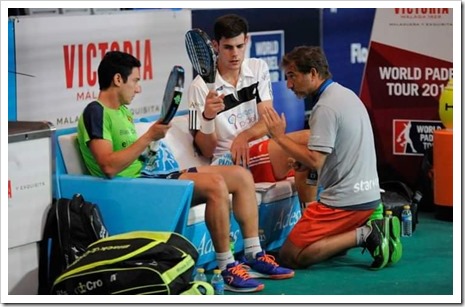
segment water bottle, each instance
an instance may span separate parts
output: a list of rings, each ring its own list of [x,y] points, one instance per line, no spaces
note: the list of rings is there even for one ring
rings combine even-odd
[[[393,218],[392,217],[392,211],[390,210],[386,210],[385,215],[386,221],[390,222],[389,221],[389,219]]]
[[[235,251],[235,242],[234,237],[230,234],[229,238],[230,242],[230,249],[232,254],[234,255]]]
[[[385,211],[384,220],[384,231],[385,235],[389,237],[389,227],[391,224],[391,219],[393,218],[393,214],[391,210],[387,210]]]
[[[404,237],[410,237],[412,234],[412,214],[409,205],[405,205],[401,215],[401,236]]]
[[[207,282],[207,277],[206,277],[204,268],[197,268],[196,273],[194,277],[194,281],[200,281]]]
[[[217,295],[223,295],[224,293],[224,282],[223,278],[221,274],[221,270],[220,269],[216,269],[213,271],[213,275],[211,279],[211,284],[214,290],[214,294]]]

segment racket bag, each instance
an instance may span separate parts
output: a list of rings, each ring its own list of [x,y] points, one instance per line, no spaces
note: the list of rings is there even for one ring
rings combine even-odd
[[[123,295],[138,294],[165,295],[174,294],[180,294],[188,290],[193,286],[190,282],[198,255],[197,250],[191,242],[181,235],[170,232],[146,232],[136,231],[108,237],[97,241],[87,247],[87,251],[62,273],[54,282],[51,290],[51,294],[88,295],[96,295],[119,294]]]

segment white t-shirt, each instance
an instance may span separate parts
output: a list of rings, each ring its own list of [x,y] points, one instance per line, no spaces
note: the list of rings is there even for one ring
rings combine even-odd
[[[259,119],[257,104],[263,101],[272,100],[272,93],[271,84],[268,66],[263,60],[254,58],[250,59],[245,59],[242,64],[239,79],[236,87],[225,81],[217,70],[215,82],[215,88],[218,94],[225,94],[224,102],[226,108],[215,117],[215,131],[217,135],[218,145],[214,152],[213,162],[226,153],[229,153],[233,139],[241,132],[253,126]],[[201,77],[197,76],[190,85],[188,92],[189,114],[189,130],[200,130],[200,119],[204,110],[205,100],[208,93],[208,87]],[[258,140],[254,140],[250,145],[267,138],[265,137]]]

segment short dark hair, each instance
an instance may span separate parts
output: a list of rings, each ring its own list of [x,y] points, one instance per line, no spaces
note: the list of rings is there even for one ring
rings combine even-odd
[[[237,36],[243,33],[247,36],[248,30],[248,22],[242,17],[238,15],[234,14],[227,14],[220,17],[216,19],[214,26],[214,37],[216,41],[220,41],[222,37],[229,39]]]
[[[326,57],[321,47],[315,46],[300,46],[295,48],[287,54],[285,54],[280,65],[284,68],[292,64],[294,64],[299,72],[306,74],[310,73],[311,69],[314,68],[322,78],[327,79],[332,78],[332,74],[329,70],[329,65],[327,61]]]
[[[128,53],[117,51],[110,51],[105,54],[98,67],[98,74],[99,84],[100,90],[104,90],[109,88],[115,74],[119,73],[122,77],[124,83],[126,82],[134,67],[141,67],[141,64],[139,60],[130,54]]]

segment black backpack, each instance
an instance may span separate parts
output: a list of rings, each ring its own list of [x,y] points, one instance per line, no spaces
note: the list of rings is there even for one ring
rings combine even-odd
[[[40,243],[39,268],[39,294],[50,294],[51,287],[56,278],[64,271],[84,253],[88,245],[102,238],[108,237],[108,233],[105,227],[98,206],[84,200],[83,196],[79,194],[75,194],[72,199],[62,198],[54,200],[48,212],[44,228],[42,240]]]

